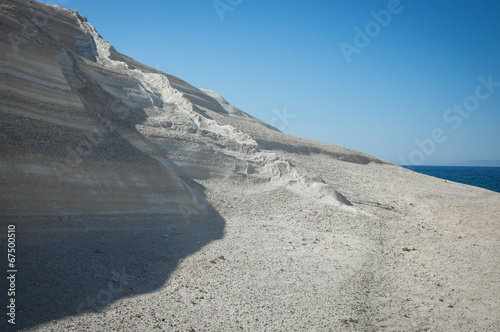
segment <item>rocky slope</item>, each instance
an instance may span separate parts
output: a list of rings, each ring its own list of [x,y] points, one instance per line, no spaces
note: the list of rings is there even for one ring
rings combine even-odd
[[[257,181],[269,181],[279,179],[280,183],[296,184],[312,195],[331,196],[331,200],[346,203],[341,195],[320,180],[313,182],[287,161],[269,150],[281,149],[332,154],[336,158],[365,163],[382,162],[375,158],[336,147],[323,147],[296,142],[275,129],[230,105],[216,93],[196,88],[178,78],[147,67],[119,53],[97,33],[96,29],[79,13],[26,1],[2,3],[1,67],[2,81],[2,170],[4,177],[20,179],[3,186],[3,194],[11,200],[2,204],[2,212],[16,214],[32,214],[98,212],[166,212],[193,203],[192,194],[179,176],[194,178],[221,177],[242,177]],[[19,181],[24,181],[29,188],[18,188]],[[80,197],[71,196],[76,191]]]
[[[20,264],[18,326],[41,330],[235,330],[407,330],[493,330],[499,323],[499,263],[494,254],[499,248],[499,194],[416,174],[364,153],[290,136],[234,107],[217,93],[197,88],[176,77],[146,66],[116,51],[83,16],[76,12],[27,0],[0,1],[0,204],[2,233],[9,223],[18,227]]]

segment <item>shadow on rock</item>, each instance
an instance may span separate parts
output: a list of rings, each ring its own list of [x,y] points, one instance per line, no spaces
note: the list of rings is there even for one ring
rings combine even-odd
[[[16,329],[31,327],[69,316],[90,312],[101,312],[109,305],[123,298],[153,292],[161,288],[178,265],[179,260],[199,250],[211,241],[222,238],[225,222],[212,208],[207,207],[204,214],[176,215],[117,215],[22,217],[2,218],[1,225],[2,235],[2,252],[7,253],[7,228],[10,223],[16,225],[16,327],[9,324],[7,315],[2,315],[2,330],[11,328]],[[5,293],[8,288],[7,278],[3,277],[1,284],[1,291]],[[8,300],[7,296],[2,296],[2,307],[6,308]]]

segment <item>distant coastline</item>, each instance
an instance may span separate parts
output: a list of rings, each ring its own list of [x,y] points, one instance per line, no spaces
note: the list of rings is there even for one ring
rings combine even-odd
[[[476,167],[500,167],[500,160],[471,160],[469,161],[465,161],[457,163],[451,164],[440,164],[428,165],[431,166],[455,166]]]
[[[430,165],[399,165],[399,166],[410,169],[410,168],[415,167],[459,167],[457,168],[464,167],[464,168],[471,167],[477,167],[482,168],[480,167],[491,168],[500,168],[500,165],[491,165],[493,166],[487,165],[455,165],[457,164],[452,165],[448,165],[444,164],[445,165],[437,164],[432,164]]]
[[[445,164],[440,164],[434,163],[436,164],[420,165],[408,165],[400,164],[400,166],[405,167],[419,166],[426,167],[441,167],[439,166],[446,167],[500,167],[500,160],[473,160],[471,161],[465,161],[457,163]]]
[[[500,167],[500,160],[478,160],[474,161],[469,161],[458,163],[451,166],[466,166],[485,167]]]

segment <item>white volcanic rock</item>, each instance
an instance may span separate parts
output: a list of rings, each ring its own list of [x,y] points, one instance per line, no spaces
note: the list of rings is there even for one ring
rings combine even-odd
[[[9,214],[34,214],[91,212],[104,213],[123,211],[134,212],[166,212],[193,201],[192,194],[179,178],[235,177],[256,182],[280,180],[275,185],[290,185],[296,192],[321,197],[333,204],[347,204],[347,200],[333,188],[324,182],[313,183],[289,162],[270,150],[279,149],[283,141],[263,141],[262,137],[271,137],[280,133],[274,128],[230,105],[222,97],[211,91],[198,89],[175,77],[149,68],[117,52],[84,17],[74,11],[66,11],[56,7],[43,7],[35,3],[18,1],[11,15],[4,15],[5,24],[2,30],[0,63],[3,124],[5,128],[14,126],[16,122],[27,131],[23,135],[34,137],[46,136],[47,144],[41,147],[15,146],[27,142],[29,137],[19,137],[20,142],[6,141],[3,145],[2,168],[6,177],[35,176],[28,186],[45,187],[43,191],[30,187],[23,191],[32,193],[28,196],[17,191],[15,181],[2,187],[2,194],[16,204],[2,204],[2,212]],[[31,13],[37,10],[46,18],[33,37],[23,35],[24,13]],[[23,174],[19,165],[42,167],[45,171],[35,175]],[[40,200],[39,208],[29,211],[19,209],[19,205],[27,205],[27,201]],[[351,158],[363,157],[367,163],[378,159],[347,150],[345,155]],[[145,172],[139,164],[141,160],[152,168]],[[98,191],[92,189],[96,183],[104,184]],[[67,192],[66,183],[72,184],[72,192]],[[73,192],[78,192],[79,200],[71,196]],[[141,194],[131,195],[137,188]],[[24,42],[12,44],[12,39]],[[152,195],[163,199],[151,199]],[[144,184],[149,182],[154,188]]]
[[[418,174],[361,152],[288,135],[233,106],[217,93],[197,88],[180,79],[144,65],[116,51],[80,13],[27,0],[0,0],[0,233],[16,226],[18,265],[17,326],[10,325],[5,314],[0,319],[0,330],[23,329],[38,331],[148,331],[152,330],[259,331],[496,331],[500,325],[499,194]],[[7,305],[7,279],[2,276],[0,304]],[[1,250],[7,250],[5,237],[0,240]]]

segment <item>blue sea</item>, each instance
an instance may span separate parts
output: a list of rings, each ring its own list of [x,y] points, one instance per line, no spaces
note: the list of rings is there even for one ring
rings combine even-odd
[[[452,181],[466,184],[483,188],[500,193],[500,167],[495,167],[451,166],[402,166],[413,171],[424,174]]]

